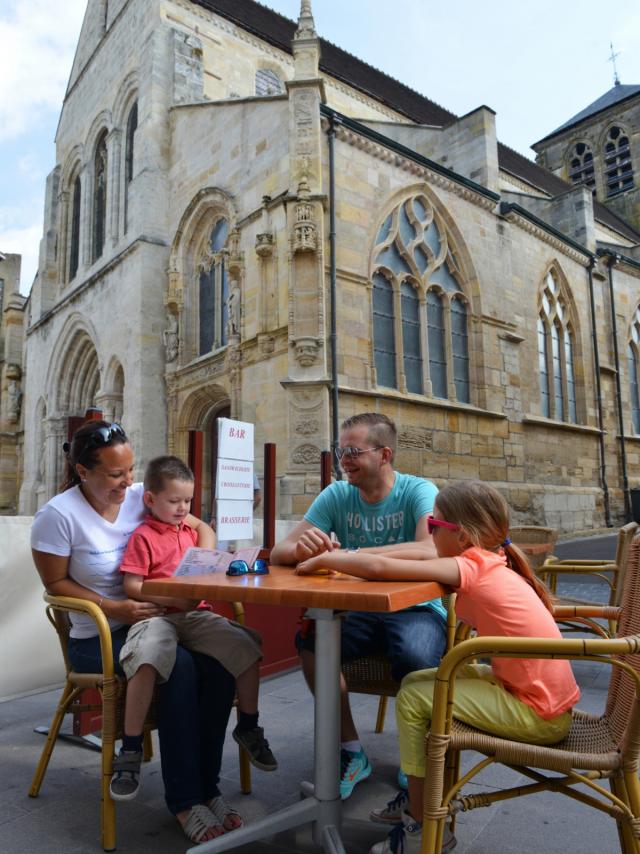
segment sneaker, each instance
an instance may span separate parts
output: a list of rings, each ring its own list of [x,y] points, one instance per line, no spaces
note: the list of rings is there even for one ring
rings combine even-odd
[[[413,820],[410,816],[405,816],[404,823],[397,824],[385,840],[375,845],[370,849],[369,854],[420,854],[422,845],[422,824]],[[458,842],[446,824],[441,852],[445,854],[453,849]]]
[[[340,793],[340,797],[344,800],[350,797],[356,785],[363,780],[370,776],[372,769],[371,765],[363,749],[357,752],[351,752],[341,747],[340,766],[341,766]]]
[[[408,790],[408,783],[407,776],[401,768],[399,767],[397,777],[397,783],[400,789]]]
[[[270,749],[268,741],[264,736],[264,732],[263,728],[258,726],[250,730],[240,730],[237,725],[232,734],[234,740],[245,750],[251,763],[256,767],[264,771],[273,771],[277,769],[278,763]]]
[[[134,799],[138,794],[140,787],[140,779],[141,765],[143,756],[141,751],[134,752],[130,751],[126,752],[121,750],[118,755],[114,757],[112,777],[110,783],[110,795],[114,801],[126,801]]]
[[[386,806],[382,809],[372,810],[370,813],[370,819],[375,822],[383,823],[396,824],[402,822],[405,808],[408,806],[409,800],[408,792],[402,788],[393,799],[387,802]]]

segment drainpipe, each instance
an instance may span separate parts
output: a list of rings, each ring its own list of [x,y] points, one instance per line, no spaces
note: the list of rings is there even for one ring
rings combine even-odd
[[[329,233],[330,255],[330,331],[331,377],[332,421],[332,439],[331,443],[333,468],[336,480],[342,480],[342,472],[335,453],[339,443],[338,392],[337,353],[337,302],[336,235],[335,182],[335,128],[339,120],[331,114],[327,132],[329,156],[329,215],[330,229]]]
[[[588,271],[588,278],[590,305],[591,326],[594,358],[594,366],[596,385],[596,397],[599,433],[600,483],[603,494],[605,521],[606,527],[612,527],[609,490],[606,478],[606,464],[602,402],[600,368],[596,321],[593,279],[592,271],[595,264],[595,257],[590,257]]]
[[[617,327],[613,281],[613,268],[620,258],[615,252],[605,252],[602,257],[607,257],[608,263],[608,274],[610,299],[612,319],[612,327],[616,383],[616,390],[618,421],[618,429],[620,441],[620,453],[622,472],[625,518],[625,522],[631,521],[631,508],[627,468],[624,426],[620,374],[620,364],[618,346]]]

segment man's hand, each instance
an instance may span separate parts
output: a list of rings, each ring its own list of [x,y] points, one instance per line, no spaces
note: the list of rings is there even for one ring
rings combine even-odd
[[[302,533],[299,537],[295,545],[295,555],[296,563],[326,552],[329,552],[340,548],[340,543],[331,540],[330,536],[320,529],[315,527],[311,527]]]

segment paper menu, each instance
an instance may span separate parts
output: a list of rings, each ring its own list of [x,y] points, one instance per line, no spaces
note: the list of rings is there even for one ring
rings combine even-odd
[[[224,551],[194,547],[188,549],[174,572],[174,576],[186,576],[199,575],[219,571],[226,572],[232,560],[245,560],[251,568],[257,558],[260,551],[260,546],[256,546],[239,550],[234,554]]]

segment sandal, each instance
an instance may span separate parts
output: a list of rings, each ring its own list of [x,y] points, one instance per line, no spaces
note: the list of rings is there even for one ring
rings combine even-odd
[[[221,831],[220,835],[225,832],[223,826],[209,809],[203,804],[197,804],[192,807],[187,819],[183,822],[179,821],[186,837],[192,842],[196,844],[200,844],[211,840],[206,839],[207,832],[219,827]]]
[[[210,810],[227,832],[237,829],[243,826],[243,821],[238,811],[228,804],[221,794],[212,798],[207,804],[208,809]]]

